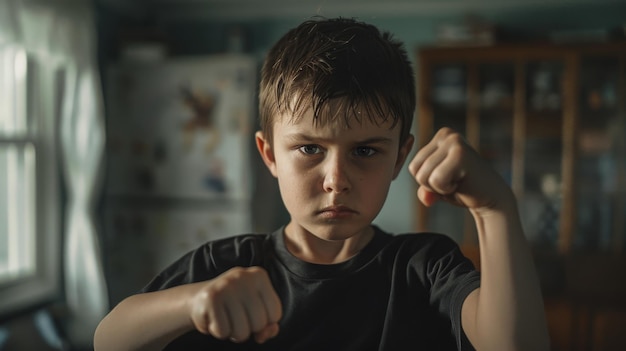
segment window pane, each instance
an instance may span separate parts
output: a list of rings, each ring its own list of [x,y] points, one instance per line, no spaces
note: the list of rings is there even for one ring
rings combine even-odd
[[[35,151],[32,144],[0,144],[0,283],[34,273],[35,269],[35,241],[34,237],[35,219]]]
[[[24,135],[27,130],[26,103],[26,84],[27,58],[24,51],[0,46],[0,137],[5,136],[17,136]]]

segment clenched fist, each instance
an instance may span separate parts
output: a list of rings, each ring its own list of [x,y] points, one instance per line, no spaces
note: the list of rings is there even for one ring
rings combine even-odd
[[[277,335],[279,331],[278,322],[282,315],[282,305],[273,287],[266,271],[260,267],[235,267],[206,283],[192,298],[190,302],[191,318],[196,329],[205,334],[209,334],[220,339],[229,339],[235,342],[244,342],[253,334],[256,342],[262,343]]]
[[[430,206],[436,201],[441,199],[475,211],[487,210],[505,205],[515,201],[512,191],[501,176],[486,163],[475,150],[468,145],[460,134],[449,128],[442,128],[435,135],[430,142],[420,149],[409,165],[410,172],[419,185],[418,196],[421,202],[426,206]]]

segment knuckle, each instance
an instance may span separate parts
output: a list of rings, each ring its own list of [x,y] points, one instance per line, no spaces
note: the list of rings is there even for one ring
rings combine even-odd
[[[429,183],[432,188],[440,192],[445,192],[449,187],[448,181],[441,171],[437,169],[438,170],[434,170],[430,178],[429,179]]]
[[[454,161],[459,160],[463,158],[466,152],[466,150],[463,145],[464,144],[457,143],[453,143],[455,144],[452,144],[449,150],[449,155]]]
[[[264,318],[256,317],[258,318],[253,318],[251,321],[251,328],[254,333],[259,332],[264,329],[267,324],[267,320]]]
[[[230,329],[229,327],[216,322],[211,322],[209,326],[208,330],[211,335],[219,339],[226,339],[230,334]]]
[[[452,131],[446,135],[445,138],[446,142],[452,145],[459,145],[463,143],[464,143],[464,139],[462,135],[456,131]]]
[[[442,189],[444,182],[438,177],[434,176],[430,179],[430,183],[429,181],[431,187],[436,190],[439,191]]]
[[[258,266],[253,266],[248,268],[248,272],[255,275],[255,276],[264,277],[268,277],[267,271],[263,268]]]
[[[226,290],[227,290],[225,285],[223,284],[213,284],[208,288],[203,291],[203,297],[208,301],[214,302],[218,301],[222,301],[227,295]]]
[[[450,133],[451,129],[450,127],[445,126],[438,129],[438,130],[436,134],[441,136],[446,135]]]
[[[262,277],[267,277],[267,273],[262,267],[256,266],[251,266],[249,267],[236,267],[231,269],[229,273],[230,278],[235,280],[248,279],[252,279]]]
[[[451,147],[449,152],[448,153],[448,157],[453,164],[461,165],[461,161],[462,161],[466,158],[469,150],[462,145],[460,144],[455,144],[455,145]]]
[[[264,269],[258,266],[251,266],[245,269],[250,272],[255,273],[263,272],[264,270]]]
[[[436,136],[437,137],[441,138],[445,138],[449,136],[450,135],[457,133],[454,129],[450,128],[451,127],[444,126],[437,131]]]
[[[245,274],[246,268],[242,267],[234,267],[227,271],[229,277],[236,279],[240,278]]]
[[[418,172],[415,177],[415,178],[420,185],[425,185],[429,184],[429,174],[428,174],[424,172]]]
[[[241,329],[233,331],[230,336],[231,339],[236,342],[242,342],[248,339],[250,335],[250,331],[246,329],[242,328]]]
[[[249,268],[249,272],[251,275],[253,280],[252,281],[258,286],[264,286],[262,285],[269,281],[269,275],[266,270],[261,267],[255,266]]]

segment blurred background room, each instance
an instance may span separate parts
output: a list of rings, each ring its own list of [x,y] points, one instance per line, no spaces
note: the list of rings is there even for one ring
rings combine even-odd
[[[351,17],[372,23],[404,42],[416,69],[418,104],[413,129],[420,146],[441,126],[457,128],[509,183],[518,198],[524,229],[533,246],[536,265],[542,285],[553,350],[626,351],[626,0],[262,0],[0,0],[0,351],[45,350],[90,351],[93,332],[100,319],[123,298],[138,291],[168,263],[206,241],[240,233],[273,231],[288,220],[275,182],[256,153],[252,137],[258,126],[256,97],[260,66],[266,52],[286,31],[314,15]],[[438,205],[428,209],[417,203],[416,186],[406,171],[391,186],[389,199],[375,222],[390,232],[437,231],[452,236],[480,269],[475,229],[466,211]]]

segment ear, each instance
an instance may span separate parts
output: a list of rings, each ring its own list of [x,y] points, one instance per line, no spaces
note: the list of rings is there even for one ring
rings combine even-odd
[[[403,145],[399,148],[398,155],[394,168],[393,179],[397,177],[406,159],[412,148],[414,142],[414,138],[412,134],[409,134]]]
[[[261,131],[257,131],[255,134],[256,145],[259,152],[265,164],[274,177],[277,177],[276,168],[276,163],[274,153],[272,148],[270,144],[264,136]]]

